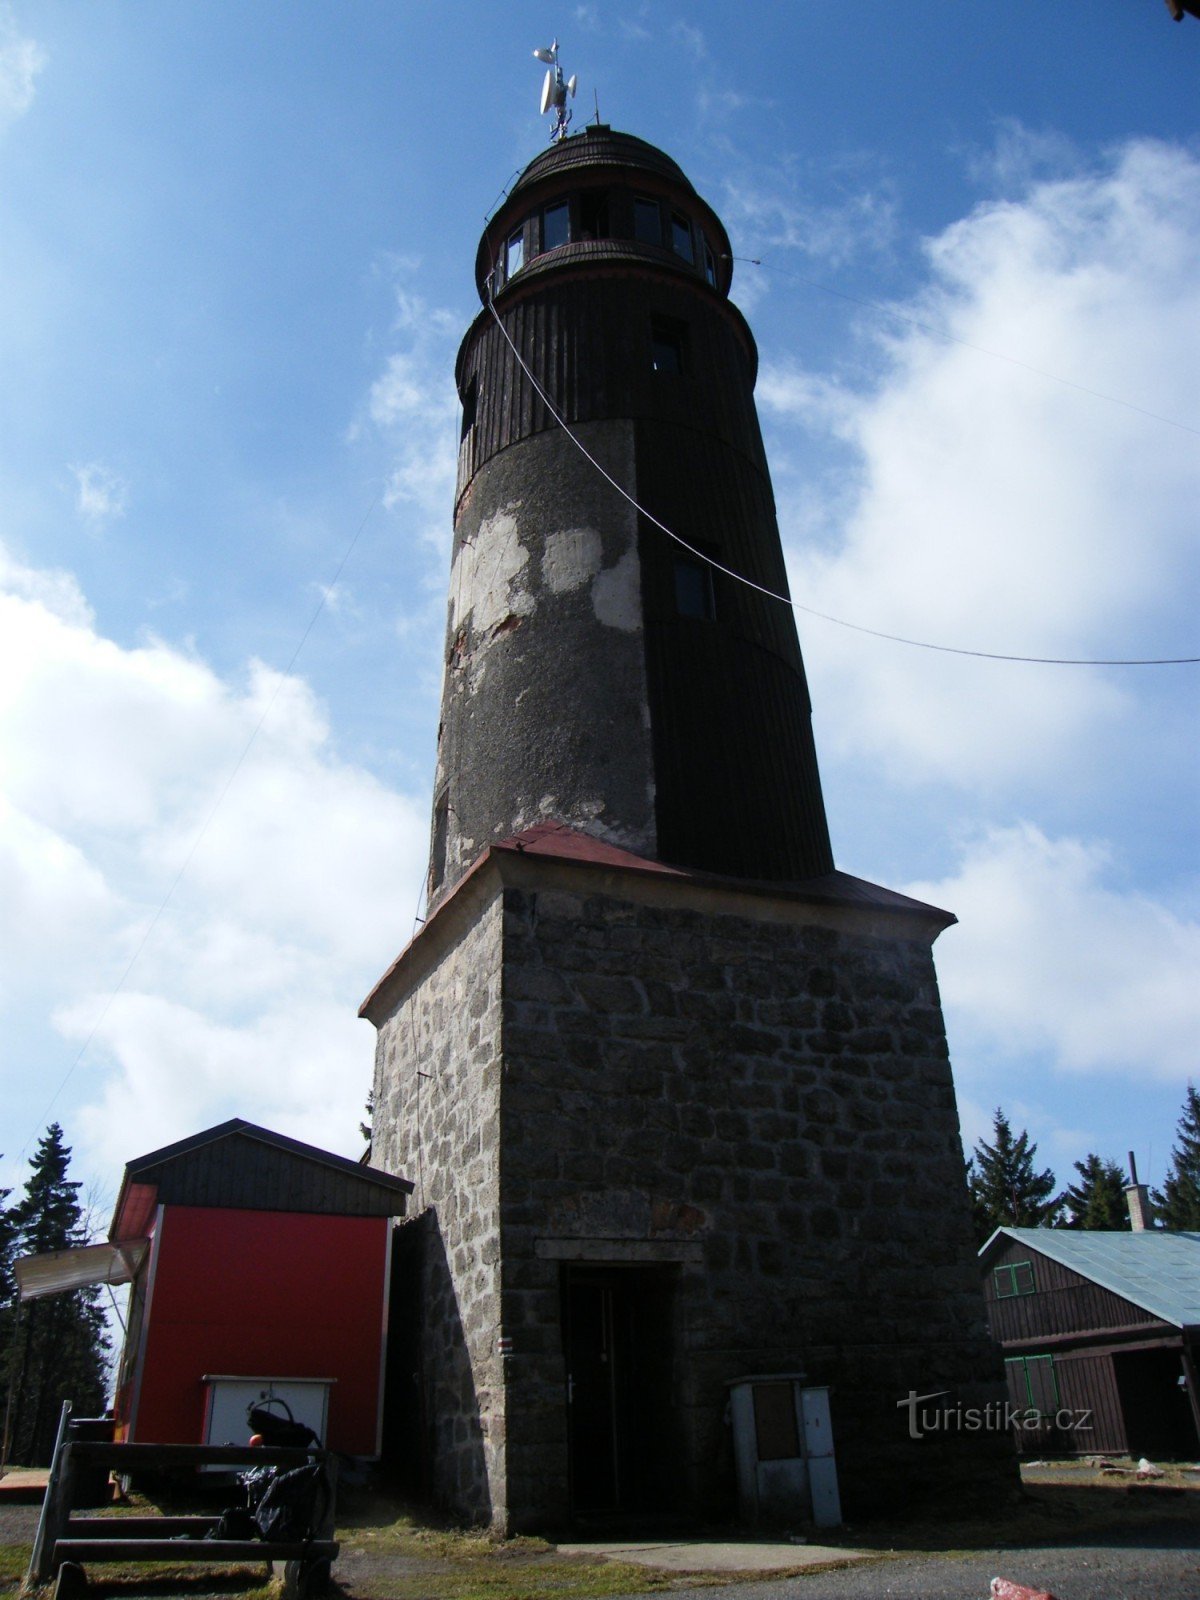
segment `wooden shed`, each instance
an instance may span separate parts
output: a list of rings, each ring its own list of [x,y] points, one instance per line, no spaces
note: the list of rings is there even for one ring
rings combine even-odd
[[[979,1251],[989,1324],[1003,1351],[1018,1448],[1025,1454],[1126,1453],[1153,1459],[1196,1458],[1200,1453],[1200,1394],[1197,1389],[1196,1354],[1200,1338],[1200,1234],[1156,1230],[1112,1231],[1001,1227]]]
[[[392,1226],[413,1187],[408,1181],[235,1118],[128,1163],[110,1229],[111,1246],[134,1262],[127,1330],[114,1405],[117,1440],[192,1443],[246,1442],[246,1406],[267,1396],[282,1415],[284,1403],[313,1427],[328,1447],[362,1458],[379,1455]]]

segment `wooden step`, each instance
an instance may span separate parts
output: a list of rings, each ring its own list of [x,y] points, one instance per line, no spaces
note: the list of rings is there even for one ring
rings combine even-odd
[[[63,1538],[92,1540],[115,1538],[128,1540],[137,1538],[174,1539],[179,1536],[202,1537],[220,1521],[219,1515],[193,1515],[170,1517],[148,1516],[83,1516],[71,1515]]]
[[[341,1547],[335,1540],[317,1540],[298,1542],[271,1542],[259,1540],[215,1540],[183,1538],[106,1538],[96,1539],[60,1538],[54,1542],[52,1564],[55,1568],[67,1561],[81,1564],[152,1561],[183,1564],[202,1562],[256,1563],[261,1562],[335,1560]]]

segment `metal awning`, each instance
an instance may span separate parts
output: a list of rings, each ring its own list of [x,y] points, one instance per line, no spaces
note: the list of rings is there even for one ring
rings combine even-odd
[[[150,1241],[144,1239],[122,1243],[106,1242],[18,1258],[14,1267],[22,1302],[49,1295],[102,1284],[119,1285],[132,1281],[145,1256]]]

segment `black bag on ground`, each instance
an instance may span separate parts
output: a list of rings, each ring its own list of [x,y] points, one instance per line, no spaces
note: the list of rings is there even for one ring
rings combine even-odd
[[[310,1463],[281,1474],[270,1483],[254,1511],[254,1520],[261,1538],[268,1542],[291,1543],[312,1539],[314,1529],[325,1513],[327,1490],[324,1465],[320,1461]]]
[[[235,1541],[246,1541],[258,1537],[258,1529],[252,1514],[246,1507],[229,1507],[222,1512],[218,1521],[205,1535],[206,1540]]]

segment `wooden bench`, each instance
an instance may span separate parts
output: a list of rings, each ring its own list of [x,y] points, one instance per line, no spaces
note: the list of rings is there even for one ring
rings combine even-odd
[[[333,1538],[337,1459],[328,1452],[273,1447],[133,1444],[72,1440],[69,1429],[69,1406],[65,1405],[27,1577],[27,1586],[56,1581],[56,1600],[67,1600],[87,1590],[87,1565],[115,1562],[222,1563],[284,1563],[284,1595],[304,1600],[324,1592],[339,1546]],[[122,1479],[144,1472],[195,1472],[202,1468],[298,1467],[316,1459],[325,1471],[325,1505],[312,1538],[301,1542],[207,1538],[220,1520],[217,1516],[73,1516],[73,1491],[78,1473],[103,1467]]]

